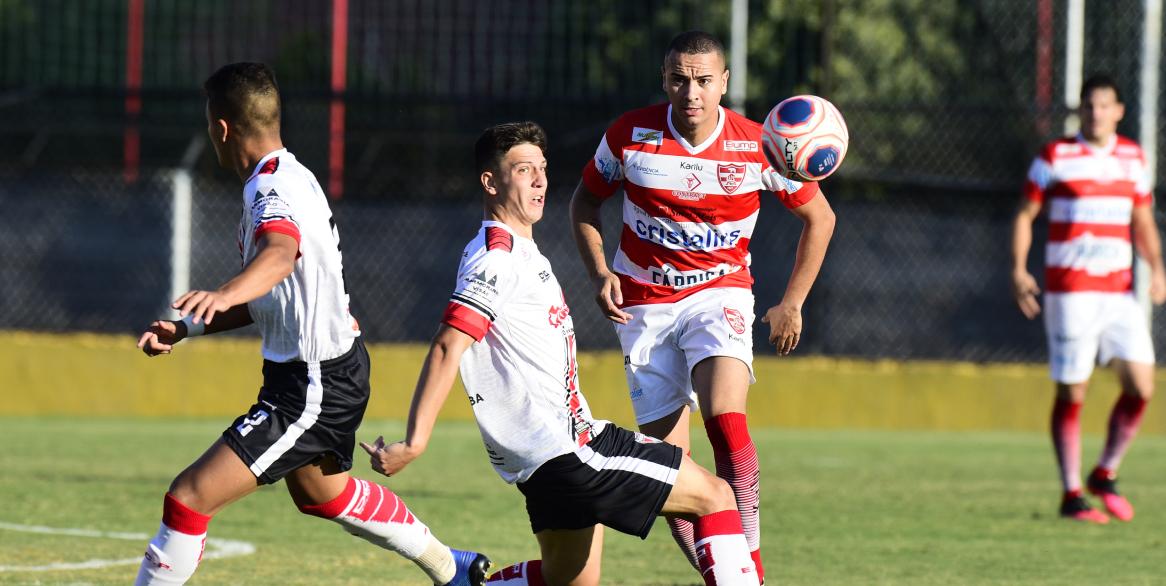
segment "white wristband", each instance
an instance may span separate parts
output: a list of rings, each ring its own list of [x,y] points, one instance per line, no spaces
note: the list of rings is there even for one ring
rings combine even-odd
[[[187,329],[186,337],[190,337],[203,335],[205,331],[205,322],[201,321],[198,323],[193,323],[193,314],[189,314],[179,320],[186,325],[186,331]]]

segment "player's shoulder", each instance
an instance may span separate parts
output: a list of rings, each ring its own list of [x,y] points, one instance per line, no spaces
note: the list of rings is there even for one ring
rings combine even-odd
[[[648,142],[657,144],[662,141],[667,127],[667,115],[668,103],[665,102],[628,111],[621,115],[609,128],[608,135],[610,139],[621,143],[640,142]]]
[[[1136,140],[1122,135],[1117,135],[1117,138],[1114,153],[1117,156],[1123,158],[1135,158],[1139,159],[1143,158],[1143,151],[1141,146]]]
[[[1078,141],[1075,137],[1061,137],[1045,143],[1040,152],[1039,156],[1047,161],[1051,161],[1057,158],[1079,156],[1085,154],[1085,146]]]
[[[468,243],[463,252],[463,265],[476,267],[489,265],[501,269],[513,266],[514,258],[513,252],[515,245],[514,235],[504,228],[498,226],[484,225],[479,231],[475,238]]]
[[[759,133],[762,129],[762,124],[751,119],[727,107],[722,107],[722,111],[725,113],[726,121],[725,128],[729,130],[752,133]]]
[[[245,195],[259,194],[267,194],[274,189],[287,197],[311,193],[313,189],[309,176],[301,171],[302,167],[291,154],[282,154],[269,159],[262,164],[245,186]]]

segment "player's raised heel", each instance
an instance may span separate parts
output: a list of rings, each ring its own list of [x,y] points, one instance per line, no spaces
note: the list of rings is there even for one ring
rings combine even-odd
[[[1119,494],[1116,488],[1116,476],[1096,468],[1089,476],[1086,482],[1086,486],[1089,492],[1099,497],[1107,510],[1115,517],[1122,521],[1130,521],[1134,516],[1134,509],[1125,497]]]
[[[1060,513],[1061,517],[1084,522],[1100,524],[1105,524],[1109,522],[1109,517],[1103,513],[1095,509],[1079,494],[1069,495],[1067,493],[1063,499],[1060,509]]]
[[[446,586],[482,586],[488,577],[491,564],[490,559],[483,554],[471,551],[466,551],[450,548],[453,556],[457,570],[454,578]]]

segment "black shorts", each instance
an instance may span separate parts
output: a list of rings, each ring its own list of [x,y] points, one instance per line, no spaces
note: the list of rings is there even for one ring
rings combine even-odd
[[[679,447],[609,424],[603,431],[579,451],[556,457],[541,465],[527,481],[519,483],[518,487],[526,498],[526,505],[533,531],[583,529],[599,523],[625,533],[646,538],[656,518],[660,513],[675,482],[684,454]]]
[[[300,362],[278,363],[264,360],[263,369],[264,381],[256,402],[246,415],[240,416],[223,433],[224,440],[251,470],[262,484],[272,484],[294,470],[315,461],[326,454],[333,454],[343,471],[351,468],[356,432],[361,423],[370,395],[368,353],[361,339],[357,338],[348,352],[337,358],[321,362]]]

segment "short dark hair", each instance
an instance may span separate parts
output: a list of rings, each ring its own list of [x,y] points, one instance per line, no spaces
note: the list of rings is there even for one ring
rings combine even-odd
[[[723,61],[725,57],[725,48],[721,41],[713,35],[703,31],[693,30],[677,34],[669,44],[664,58],[673,53],[693,55],[698,54],[717,53]]]
[[[274,72],[263,63],[240,62],[222,66],[204,82],[203,87],[212,117],[226,120],[235,125],[244,133],[277,130],[280,123],[280,96]]]
[[[1083,84],[1081,90],[1080,99],[1083,104],[1086,99],[1094,90],[1101,89],[1111,89],[1115,92],[1116,102],[1124,104],[1121,91],[1115,79],[1109,75],[1105,74],[1095,74],[1088,78]]]
[[[547,138],[545,130],[535,122],[528,121],[497,124],[486,129],[478,139],[475,145],[475,164],[479,174],[488,170],[497,171],[502,160],[510,149],[517,145],[527,143],[537,146],[545,154],[547,147]]]

